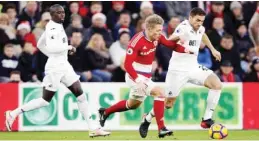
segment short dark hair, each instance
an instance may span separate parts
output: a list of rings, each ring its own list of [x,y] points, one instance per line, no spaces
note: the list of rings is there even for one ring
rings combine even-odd
[[[20,71],[16,70],[12,71],[11,71],[10,75],[15,74],[21,75],[20,74],[22,73]]]
[[[49,10],[51,15],[53,15],[56,11],[56,9],[62,7],[62,8],[64,7],[59,4],[55,4],[53,5],[49,8]]]
[[[197,15],[202,16],[206,16],[206,12],[202,9],[197,7],[195,8],[193,8],[190,12],[190,16],[192,16],[192,17]]]
[[[8,43],[4,45],[4,48],[9,48],[9,47],[13,48],[15,46],[13,44],[9,43]]]
[[[12,3],[7,4],[3,9],[3,12],[7,12],[8,9],[15,9],[16,11],[16,5]]]
[[[223,38],[226,39],[233,39],[233,36],[229,34],[225,34],[224,36],[223,34],[222,40]]]
[[[128,11],[126,10],[122,12],[121,11],[120,15],[125,14],[129,15],[132,14]]]

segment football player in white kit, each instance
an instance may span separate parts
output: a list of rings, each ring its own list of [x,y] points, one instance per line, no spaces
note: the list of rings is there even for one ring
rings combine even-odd
[[[165,89],[167,97],[165,100],[165,109],[173,108],[172,107],[176,99],[179,94],[181,89],[186,83],[190,83],[202,86],[209,88],[209,91],[207,99],[207,106],[201,124],[201,128],[209,128],[214,122],[212,119],[213,112],[217,105],[220,97],[222,86],[220,79],[213,72],[213,71],[203,66],[198,64],[197,58],[199,50],[200,44],[202,41],[211,51],[216,60],[221,61],[221,54],[214,48],[205,32],[205,29],[202,25],[204,21],[206,14],[202,9],[198,8],[193,8],[190,13],[189,20],[186,20],[179,24],[172,36],[169,37],[169,39],[174,40],[180,40],[177,42],[190,50],[195,54],[190,54],[173,52],[170,62],[168,72],[166,78],[166,87]],[[153,109],[144,117],[139,130],[142,135],[147,135],[149,125],[154,115]]]
[[[79,110],[88,124],[90,137],[101,136],[105,136],[111,134],[102,130],[99,125],[95,125],[91,117],[91,113],[89,109],[90,108],[87,101],[86,95],[84,94],[80,84],[79,77],[75,72],[70,64],[69,65],[67,54],[72,55],[75,53],[76,49],[68,44],[67,36],[64,30],[62,23],[64,22],[65,14],[63,7],[60,5],[56,4],[50,7],[50,11],[52,19],[47,23],[45,31],[38,41],[37,46],[47,57],[48,55],[48,60],[45,66],[45,73],[46,75],[43,80],[43,96],[40,98],[32,100],[24,105],[14,110],[10,111],[6,111],[6,119],[5,124],[8,131],[11,131],[11,127],[17,116],[24,112],[26,112],[40,108],[46,106],[48,106],[52,98],[55,94],[61,82],[76,96]]]

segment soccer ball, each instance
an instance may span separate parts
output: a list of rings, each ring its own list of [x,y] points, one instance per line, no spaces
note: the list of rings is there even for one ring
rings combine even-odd
[[[220,124],[214,124],[210,127],[209,132],[209,136],[213,139],[225,139],[223,138],[227,137],[228,133],[228,131],[226,127],[224,125]]]

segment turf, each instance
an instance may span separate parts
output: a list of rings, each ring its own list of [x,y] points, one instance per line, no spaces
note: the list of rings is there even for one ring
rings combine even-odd
[[[93,139],[88,137],[88,132],[0,132],[0,140],[93,140]],[[175,131],[174,136],[168,136],[160,140],[209,140],[208,133],[207,131]],[[137,131],[113,131],[111,135],[110,136],[102,137],[98,137],[94,138],[94,140],[142,140],[142,139]],[[259,130],[245,131],[247,130],[236,130],[234,131],[229,131],[229,136],[225,139],[230,140],[259,140]],[[149,133],[146,139],[144,140],[156,140],[160,139],[157,136],[157,131],[149,131]]]

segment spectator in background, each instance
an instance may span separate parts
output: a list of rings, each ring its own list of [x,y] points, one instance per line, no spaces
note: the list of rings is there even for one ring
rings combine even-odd
[[[172,17],[165,28],[164,27],[164,32],[166,35],[168,37],[173,34],[176,28],[180,23],[181,21],[179,17]]]
[[[241,62],[241,67],[244,72],[247,73],[251,72],[251,66],[253,58],[256,56],[256,53],[254,48],[249,48],[249,49],[245,54],[243,58],[240,59],[242,59]]]
[[[107,17],[107,25],[109,29],[114,29],[114,24],[115,26],[118,21],[121,13],[125,11],[124,9],[125,3],[124,1],[112,1],[112,9],[108,12]]]
[[[69,24],[70,22],[71,24],[71,18],[73,17],[70,17],[74,14],[78,14],[79,12],[79,3],[76,1],[71,1],[73,2],[69,2],[69,10],[67,10],[64,23],[63,24],[64,28],[67,28]]]
[[[188,19],[189,13],[190,12],[192,8],[191,6],[191,2],[189,1],[165,1],[165,6],[167,11],[167,15],[169,19],[173,17],[177,16],[182,20],[180,21],[187,19]]]
[[[236,44],[239,51],[240,52],[245,52],[243,51],[247,52],[250,47],[251,49],[252,45],[252,41],[250,39],[247,28],[245,24],[240,24],[237,30]]]
[[[221,46],[220,46],[219,50],[222,56],[222,61],[227,60],[229,60],[233,66],[234,68],[234,72],[238,74],[240,76],[242,76],[242,72],[240,64],[241,61],[239,53],[237,50],[237,47],[234,47],[233,36],[232,36],[228,34],[224,35],[220,43]],[[215,63],[215,67],[216,66],[220,66],[218,64],[220,63],[217,63],[217,65]],[[217,68],[218,70],[218,67]]]
[[[212,67],[212,57],[210,51],[205,45],[204,43],[201,43],[199,51],[198,59],[198,63],[206,67],[207,68],[211,69]]]
[[[42,81],[45,74],[44,73],[45,69],[45,65],[47,61],[48,57],[42,53],[42,52],[38,50],[37,52],[36,50],[35,57],[35,62],[36,72],[37,78],[41,81]]]
[[[12,71],[10,74],[10,78],[9,83],[22,83],[21,76],[21,72],[17,71]]]
[[[144,30],[145,28],[145,24],[144,26],[145,20],[144,19],[140,19],[137,23],[136,28],[136,33],[137,33]]]
[[[31,33],[31,28],[28,21],[23,21],[25,22],[22,22],[18,25],[17,30],[17,38],[18,42],[22,47],[26,41],[27,42],[32,43],[32,44],[36,49],[36,43],[37,45],[36,39],[34,35],[34,34]]]
[[[34,57],[33,54],[35,51],[35,47],[32,46],[32,44],[27,42],[28,43],[25,43],[23,47],[23,51],[19,59],[18,68],[18,69],[21,73],[21,78],[23,82],[33,82],[37,80],[35,67],[32,66],[34,66],[33,61]]]
[[[208,36],[210,40],[214,47],[215,46],[218,50],[218,46],[220,45],[220,42],[222,38],[226,33],[226,31],[224,29],[224,22],[222,18],[214,18],[213,21],[213,28],[211,30],[207,31]]]
[[[71,24],[65,29],[67,30],[65,30],[69,40],[70,40],[71,37],[73,32],[75,31],[79,31],[84,35],[86,33],[86,29],[84,27],[82,23],[82,19],[80,15],[76,14],[72,14],[74,15],[71,15]]]
[[[259,57],[258,59],[257,57],[253,59],[251,67],[251,72],[245,76],[245,82],[259,82]]]
[[[129,30],[123,29],[119,31],[119,39],[115,42],[113,43],[109,49],[109,53],[111,57],[111,59],[113,63],[116,67],[116,68],[113,73],[112,81],[115,82],[125,82],[125,70],[120,66],[123,66],[124,61],[126,54],[126,50],[131,37],[130,36]]]
[[[130,13],[126,11],[121,13],[118,21],[114,28],[112,34],[113,32],[113,39],[116,40],[118,39],[119,31],[121,28],[125,28],[129,29],[131,37],[133,37],[133,36],[135,33],[135,29],[131,24],[131,20]]]
[[[222,83],[223,82],[241,82],[241,80],[239,76],[235,74],[234,75],[233,69],[234,69],[230,61],[229,60],[226,60],[222,61],[222,62],[220,66],[220,71],[219,69],[216,73],[220,79]]]
[[[113,42],[112,36],[110,31],[109,30],[105,28],[106,18],[106,16],[105,15],[101,13],[99,13],[95,14],[92,18],[92,26],[89,28],[87,30],[84,36],[85,36],[84,39],[85,37],[84,41],[89,41],[93,34],[97,33],[102,35],[105,41],[106,47],[107,45],[108,49]]]
[[[16,70],[16,69],[18,65],[18,60],[14,55],[14,48],[12,44],[6,44],[4,47],[4,52],[1,56],[0,54],[0,81],[3,82],[7,82],[9,81],[10,73],[15,70]]]
[[[119,32],[119,39],[115,42],[113,43],[109,49],[109,52],[111,56],[112,61],[117,67],[121,65],[120,64],[123,57],[124,58],[126,54],[126,50],[130,39],[130,34],[128,29],[121,29]]]
[[[0,29],[4,30],[9,39],[10,40],[14,40],[16,37],[15,29],[11,26],[9,22],[9,18],[7,14],[3,13],[1,13],[0,16]]]
[[[103,81],[97,76],[93,75],[89,69],[88,68],[88,61],[83,59],[83,55],[84,47],[82,43],[82,38],[83,40],[82,34],[79,30],[77,31],[72,32],[71,41],[70,39],[70,44],[77,49],[76,53],[74,55],[70,56],[68,56],[68,59],[70,63],[75,71],[80,77],[80,81],[85,82],[91,81],[92,82],[98,82]]]
[[[140,12],[139,14],[135,16],[134,14],[133,17],[133,25],[134,25],[136,26],[139,20],[145,20],[146,18],[147,17],[153,14],[154,14],[153,6],[151,2],[147,1],[143,1],[140,6]]]
[[[152,62],[152,69],[151,71],[153,75],[152,76],[152,80],[155,82],[164,82],[166,77],[167,71],[163,71],[161,67],[159,65],[156,59]]]
[[[40,12],[38,10],[38,3],[35,1],[28,1],[25,8],[23,10],[20,16],[19,15],[19,19],[18,24],[19,24],[24,21],[29,21],[30,27],[33,29],[37,22],[40,21]]]
[[[86,17],[83,23],[84,23],[84,27],[87,28],[91,27],[92,23],[93,24],[91,20],[93,16],[94,15],[98,13],[102,13],[103,7],[101,2],[99,1],[93,1],[92,3],[91,1],[90,10],[89,12],[88,12]]]
[[[45,27],[47,24],[51,19],[51,17],[49,12],[44,12],[41,16],[41,21],[36,24],[35,28],[32,33],[33,33],[36,39],[36,41],[38,41],[40,37],[45,30]]]
[[[231,1],[230,9],[232,13],[232,17],[233,25],[235,28],[236,31],[241,24],[246,24],[246,20],[245,22],[242,9],[242,7],[241,3],[237,1],[233,1],[232,3]]]
[[[5,11],[8,16],[9,24],[15,29],[16,26],[18,21],[16,8],[15,4],[9,3],[11,4],[6,5],[6,11]]]
[[[212,29],[212,25],[214,18],[219,17],[219,18],[223,18],[224,24],[224,28],[226,32],[227,30],[227,33],[234,35],[235,32],[233,24],[231,19],[228,15],[224,13],[224,7],[225,9],[224,2],[220,1],[214,1],[212,2],[211,3],[211,8],[212,8],[210,13],[206,16],[204,23],[205,28],[206,30],[210,30]]]
[[[112,75],[108,70],[116,69],[115,68],[115,67],[108,64],[110,57],[108,50],[105,45],[105,42],[102,35],[97,33],[95,33],[91,38],[83,55],[85,57],[84,60],[88,60],[87,61],[89,65],[89,68],[94,75],[99,76],[102,80],[104,82],[110,82]]]

